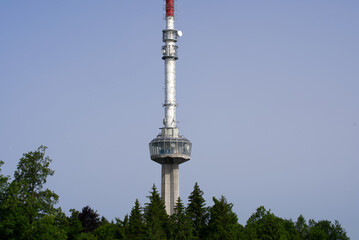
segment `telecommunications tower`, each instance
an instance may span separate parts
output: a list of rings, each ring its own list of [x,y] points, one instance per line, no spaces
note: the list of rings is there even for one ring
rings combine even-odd
[[[151,159],[156,162],[162,165],[161,184],[161,196],[165,204],[167,213],[170,215],[173,213],[176,202],[179,196],[179,164],[190,160],[192,144],[189,140],[180,135],[176,123],[176,105],[175,70],[175,61],[178,59],[176,41],[182,36],[182,32],[174,28],[174,0],[166,0],[166,29],[162,31],[163,33],[163,41],[165,44],[162,48],[162,58],[165,63],[165,97],[163,106],[165,110],[164,113],[163,126],[159,135],[150,142],[149,144]]]

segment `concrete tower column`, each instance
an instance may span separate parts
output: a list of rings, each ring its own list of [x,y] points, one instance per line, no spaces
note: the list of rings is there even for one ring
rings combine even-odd
[[[170,164],[162,164],[162,169],[161,190],[161,196],[165,203],[167,213],[170,215],[173,214],[174,208],[176,203],[179,196],[179,164],[172,163]]]

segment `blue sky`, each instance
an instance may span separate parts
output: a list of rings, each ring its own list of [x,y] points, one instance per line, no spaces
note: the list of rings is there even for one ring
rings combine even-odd
[[[192,160],[180,166],[180,185],[181,195],[185,202],[196,181],[205,193],[207,204],[212,205],[211,197],[224,195],[232,203],[242,225],[261,204],[273,211],[277,216],[295,219],[302,213],[305,218],[339,220],[352,239],[359,238],[357,227],[359,194],[358,188],[359,150],[359,1],[308,1],[263,1],[209,0],[185,1],[177,0],[176,27],[185,33],[178,43],[180,58],[177,62],[177,100],[179,104],[177,114],[181,133],[193,142]],[[106,218],[123,217],[133,206],[137,197],[143,205],[153,183],[160,187],[160,166],[149,159],[148,143],[159,133],[163,116],[163,103],[164,68],[161,56],[161,36],[164,23],[163,1],[89,1],[37,1],[0,1],[0,159],[5,161],[4,173],[12,174],[22,153],[33,150],[42,144],[48,146],[48,154],[53,160],[54,177],[49,178],[48,187],[61,196],[59,204],[67,213],[70,208],[80,209],[88,204]]]

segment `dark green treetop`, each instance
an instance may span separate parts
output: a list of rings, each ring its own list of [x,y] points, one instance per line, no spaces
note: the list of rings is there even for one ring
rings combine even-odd
[[[193,236],[194,234],[195,239],[204,239],[204,238],[206,231],[207,224],[208,218],[208,212],[207,210],[205,201],[203,197],[203,191],[201,190],[196,182],[194,186],[194,190],[191,193],[188,198],[188,204],[186,209],[186,213],[191,220],[193,225],[194,231]]]
[[[193,235],[193,232],[194,228],[193,228],[191,219],[186,215],[184,206],[180,198],[178,198],[176,205],[174,209],[174,213],[170,216],[170,233],[171,239],[176,240],[186,240],[195,239]]]
[[[334,224],[327,220],[321,220],[317,222],[311,219],[310,221],[309,219],[309,229],[307,237],[308,240],[349,240],[349,237],[347,237],[346,232],[341,226],[338,221],[337,222],[336,220]]]
[[[146,235],[144,239],[155,240],[167,239],[168,221],[168,216],[165,209],[165,205],[159,194],[155,185],[153,185],[152,190],[147,198],[151,201],[145,204],[144,213],[144,217],[146,224]]]
[[[88,206],[84,206],[86,207],[83,207],[81,212],[78,215],[78,217],[82,225],[83,229],[82,231],[86,233],[91,232],[89,233],[93,233],[95,229],[97,229],[100,225],[100,221],[99,214],[94,210]]]
[[[297,229],[297,226],[290,220],[286,220],[278,217],[273,214],[270,210],[266,210],[262,205],[261,207],[257,208],[256,212],[252,214],[250,218],[249,218],[245,227],[245,232],[248,239],[291,239],[293,240],[302,239]],[[305,227],[305,222],[300,218],[301,223],[297,225],[302,229],[306,228]]]
[[[236,214],[232,211],[233,205],[232,203],[228,203],[225,197],[223,195],[219,200],[213,197],[214,205],[209,209],[210,217],[208,225],[208,233],[209,231],[208,239],[229,240],[235,239],[239,239],[241,228],[240,224],[238,222],[238,218]]]
[[[145,230],[145,226],[144,219],[142,211],[142,209],[138,200],[136,198],[135,205],[132,209],[129,217],[128,230],[128,238],[131,239],[136,240],[140,240],[144,238]]]

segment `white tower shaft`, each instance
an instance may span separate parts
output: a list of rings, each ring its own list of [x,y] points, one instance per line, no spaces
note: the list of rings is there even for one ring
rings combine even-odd
[[[165,72],[165,100],[164,104],[165,110],[164,126],[167,128],[176,128],[176,90],[175,83],[176,85],[175,72],[175,62],[177,58],[176,50],[175,41],[174,39],[167,37],[173,34],[177,35],[177,31],[174,28],[174,16],[166,16],[166,28],[165,33],[166,37],[164,37],[165,44],[164,48]]]

